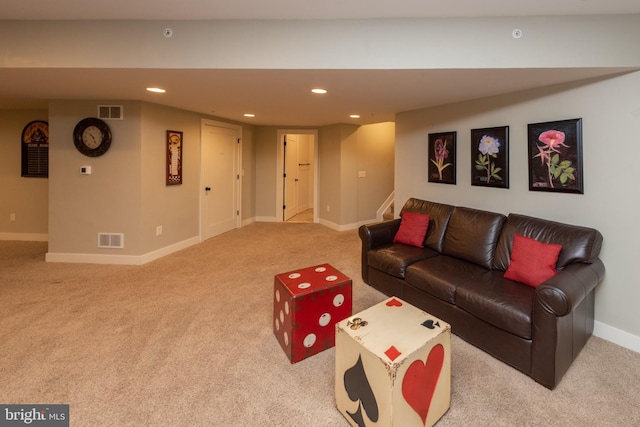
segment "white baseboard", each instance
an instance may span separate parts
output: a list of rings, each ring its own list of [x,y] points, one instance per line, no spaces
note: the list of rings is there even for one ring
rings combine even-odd
[[[255,222],[256,222],[256,218],[254,217],[250,218],[247,219],[241,221],[241,227],[243,227],[251,224]]]
[[[15,241],[37,241],[44,242],[48,241],[48,234],[30,233],[0,233],[0,240]]]
[[[593,335],[634,351],[640,353],[640,337],[631,334],[598,321],[595,321]]]
[[[357,229],[362,225],[381,222],[375,219],[360,221],[356,223],[340,225],[323,219],[319,219],[319,223],[332,229],[336,231],[347,231]]]
[[[198,236],[161,248],[143,255],[123,255],[101,254],[85,254],[63,253],[56,253],[48,252],[45,257],[46,262],[86,263],[101,264],[136,265],[142,265],[201,242]]]
[[[281,219],[276,218],[278,217],[270,217],[262,216],[258,216],[257,218],[256,216],[254,222],[282,222]]]

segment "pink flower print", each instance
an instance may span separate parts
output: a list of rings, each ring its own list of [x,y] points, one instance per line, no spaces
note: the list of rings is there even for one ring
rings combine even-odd
[[[539,157],[542,164],[547,166],[547,180],[551,188],[554,188],[554,180],[558,179],[563,186],[570,180],[575,180],[575,168],[570,160],[562,160],[560,156],[561,154],[560,147],[570,148],[564,144],[565,138],[565,133],[557,130],[552,129],[541,133],[538,138],[543,145],[536,145],[538,152],[533,158]]]
[[[549,130],[540,134],[539,139],[540,143],[541,142],[551,150],[557,152],[559,152],[557,147],[560,145],[564,147],[569,147],[563,143],[565,139],[565,133],[560,131],[554,130]]]

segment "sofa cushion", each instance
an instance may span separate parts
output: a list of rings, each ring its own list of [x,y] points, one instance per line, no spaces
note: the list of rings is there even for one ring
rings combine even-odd
[[[405,212],[401,220],[400,226],[393,240],[394,243],[400,243],[423,248],[425,238],[429,224],[429,220],[430,218],[428,214],[417,213],[413,212]]]
[[[502,230],[497,246],[492,269],[506,271],[510,262],[512,246],[515,233],[532,238],[540,242],[558,244],[562,246],[562,250],[559,256],[556,268],[560,270],[568,265],[576,262],[593,263],[599,255],[603,239],[601,233],[594,229],[586,227],[564,224],[518,214],[510,214],[507,219]]]
[[[472,278],[480,275],[486,272],[486,269],[475,264],[452,257],[443,255],[419,261],[407,267],[405,276],[405,280],[408,284],[444,301],[453,304],[455,303],[456,289],[459,284]]]
[[[402,244],[392,244],[368,251],[367,257],[369,266],[401,279],[405,279],[405,273],[407,266],[424,259],[439,255],[436,251],[428,248],[419,248]]]
[[[532,287],[536,287],[556,274],[556,266],[559,254],[562,249],[561,245],[542,243],[535,240],[516,233],[514,239],[511,255],[510,265],[504,275],[505,278],[523,283]]]
[[[456,296],[456,303],[457,307],[494,326],[516,335],[524,339],[532,339],[534,288],[505,278],[502,272],[493,270],[486,272],[482,275],[462,283],[457,287]]]
[[[487,269],[491,269],[495,250],[502,226],[506,218],[503,214],[460,207],[455,207],[448,224],[443,245],[442,253],[472,262]]]
[[[425,246],[438,252],[442,252],[442,247],[445,231],[454,208],[453,206],[439,203],[422,200],[414,198],[409,198],[406,202],[401,210],[400,214],[401,218],[405,212],[412,212],[428,214],[430,218],[429,225],[426,235],[425,242]]]

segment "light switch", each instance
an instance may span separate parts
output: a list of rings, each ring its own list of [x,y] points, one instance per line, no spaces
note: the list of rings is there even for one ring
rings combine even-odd
[[[358,177],[366,177],[366,171],[364,170],[359,170],[358,173]]]
[[[91,166],[81,166],[80,172],[82,173],[80,174],[91,175]]]

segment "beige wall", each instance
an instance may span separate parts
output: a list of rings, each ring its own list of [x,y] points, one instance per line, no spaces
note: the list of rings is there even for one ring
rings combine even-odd
[[[21,177],[21,138],[24,127],[30,122],[36,120],[48,121],[48,112],[44,110],[0,110],[0,175],[0,239],[7,240],[37,240],[46,241],[48,230],[48,178],[31,178]],[[16,221],[9,222],[11,213],[15,214]]]
[[[357,208],[358,215],[357,222],[369,221],[375,218],[376,212],[394,190],[394,162],[395,140],[395,123],[387,122],[360,127],[358,131],[358,142],[357,171],[366,173],[365,177],[358,177],[357,184],[358,203]]]
[[[140,254],[143,246],[139,236],[142,202],[141,119],[141,104],[136,102],[64,101],[51,101],[49,109],[50,142],[49,161],[49,253],[124,255]],[[120,104],[124,106],[125,119],[108,121],[113,139],[110,150],[101,157],[92,158],[84,156],[75,148],[72,138],[73,130],[80,119],[97,116],[97,104]],[[115,253],[113,249],[97,249],[99,232],[112,233],[125,233],[125,248]],[[81,166],[92,166],[92,175],[82,175],[80,171]]]
[[[49,251],[46,258],[51,261],[108,262],[131,264],[140,264],[200,241],[200,175],[201,123],[202,115],[153,104],[128,101],[107,103],[123,105],[124,119],[107,121],[114,137],[110,150],[102,156],[95,158],[85,157],[75,149],[71,137],[75,124],[84,117],[95,117],[99,101],[54,101],[50,103],[49,118],[51,135],[49,193]],[[166,186],[166,130],[183,131],[183,184],[172,186]],[[243,177],[243,198],[253,199],[255,183],[253,177],[253,126],[243,126],[244,169],[249,164],[249,171]],[[124,233],[124,249],[97,248],[98,233]],[[92,166],[92,174],[83,176],[80,172],[81,166]],[[162,235],[156,235],[157,226],[162,226]],[[251,215],[253,206],[249,203],[248,212],[243,215]]]
[[[380,124],[360,126],[345,124],[337,124],[318,128],[318,202],[317,211],[320,222],[337,229],[355,228],[360,222],[369,222],[375,220],[377,210],[393,190],[393,177],[394,123],[382,123]],[[281,221],[281,214],[276,203],[278,187],[277,164],[279,160],[278,127],[258,127],[256,131],[256,199],[256,219],[260,221]],[[367,174],[366,178],[358,178],[358,170],[366,170]]]
[[[640,256],[640,247],[637,242],[640,231],[637,212],[640,207],[640,198],[635,188],[637,173],[637,160],[640,156],[640,71],[614,78],[566,85],[398,114],[396,124],[396,162],[395,185],[396,202],[399,207],[409,196],[506,213],[513,212],[596,228],[602,232],[604,240],[601,257],[607,269],[604,280],[596,292],[596,333],[632,344],[640,350],[640,324],[636,305],[640,295],[636,264]],[[583,118],[584,195],[528,191],[527,123]],[[471,186],[470,129],[510,125],[509,155],[510,189],[487,188]],[[429,132],[458,131],[457,152],[457,186],[427,182],[427,137]]]
[[[141,168],[142,172],[140,193],[141,197],[141,219],[138,231],[141,242],[141,253],[146,253],[199,236],[199,219],[201,126],[200,115],[157,105],[144,103],[142,107],[142,118]],[[183,135],[182,169],[183,173],[181,185],[166,186],[166,130],[182,131]],[[163,232],[161,236],[156,236],[156,226],[162,226]]]
[[[60,21],[0,21],[0,66],[8,67],[155,68],[201,68],[400,69],[429,68],[433,69],[488,68],[518,68],[640,66],[640,50],[636,48],[640,35],[639,15],[604,15],[600,16],[569,16],[427,19],[350,20],[320,21],[305,20],[297,21]],[[522,38],[515,40],[511,34],[514,27],[523,30]],[[173,38],[165,38],[162,32],[167,25],[173,29]]]

